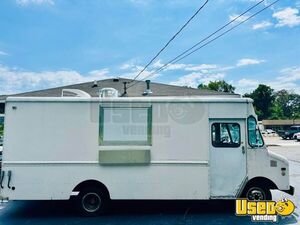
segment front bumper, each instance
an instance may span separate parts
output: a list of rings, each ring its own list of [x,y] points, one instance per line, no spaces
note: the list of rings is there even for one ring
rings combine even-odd
[[[291,185],[289,190],[280,190],[291,195],[294,195],[294,187],[292,186]]]

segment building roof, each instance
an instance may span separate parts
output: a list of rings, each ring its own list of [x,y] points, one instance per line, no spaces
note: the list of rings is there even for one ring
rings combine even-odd
[[[122,78],[115,78],[113,79],[109,79],[101,80],[97,81],[97,85],[95,88],[94,82],[90,82],[82,83],[53,88],[42,90],[23,93],[11,95],[0,95],[0,100],[5,100],[7,96],[41,97],[60,97],[63,89],[78,89],[86,92],[93,97],[99,97],[99,90],[103,88],[113,88],[119,91],[121,95],[124,91],[124,82],[129,82],[133,80]],[[159,83],[151,82],[150,87],[152,91],[151,96],[194,96],[211,95],[226,96],[235,97],[239,97],[239,95],[208,90],[202,90],[194,88],[178,86]],[[137,83],[133,86],[127,90],[127,97],[142,97],[144,92],[146,88],[146,83],[141,81],[137,81]],[[131,84],[127,84],[128,88]]]
[[[299,119],[291,120],[285,119],[287,120],[262,120],[262,124],[265,126],[285,126],[300,125],[300,121]]]

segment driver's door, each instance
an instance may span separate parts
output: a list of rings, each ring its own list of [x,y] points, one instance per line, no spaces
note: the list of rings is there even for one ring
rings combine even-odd
[[[246,177],[246,152],[245,145],[246,147],[245,138],[245,120],[240,119],[232,120],[226,120],[212,119],[210,122],[210,134],[211,138],[210,143],[210,193],[212,198],[220,198],[235,197]]]

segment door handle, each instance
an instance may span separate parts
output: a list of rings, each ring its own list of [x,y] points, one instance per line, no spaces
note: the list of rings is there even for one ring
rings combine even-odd
[[[4,177],[5,175],[5,171],[1,171],[0,185],[1,188],[3,189],[4,188],[2,184],[3,184]]]
[[[8,181],[7,186],[10,190],[11,189],[10,182],[11,184],[12,171],[8,171],[7,177],[8,175]]]
[[[245,154],[245,146],[242,146],[242,153]]]

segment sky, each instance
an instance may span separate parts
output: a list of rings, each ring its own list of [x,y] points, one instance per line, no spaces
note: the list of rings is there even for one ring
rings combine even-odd
[[[0,94],[9,94],[37,90],[71,84],[117,77],[133,78],[180,28],[205,1],[197,0],[84,0],[0,0]],[[211,81],[223,79],[236,87],[236,93],[250,93],[261,83],[271,86],[275,90],[286,89],[300,94],[300,0],[280,0],[279,2],[229,33],[186,58],[149,77],[150,81],[195,87],[202,83],[206,84]],[[143,79],[162,65],[192,46],[244,11],[258,2],[257,0],[210,0],[203,9],[139,78]],[[238,20],[244,19],[272,2],[271,0],[267,0]]]

